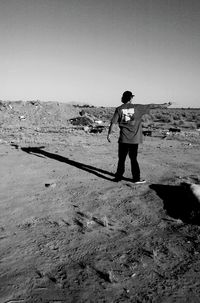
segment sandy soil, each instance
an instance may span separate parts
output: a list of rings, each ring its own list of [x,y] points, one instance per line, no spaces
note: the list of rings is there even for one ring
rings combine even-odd
[[[63,132],[58,133],[48,132],[40,134],[39,140],[32,140],[35,135],[34,131],[26,135],[27,140],[5,135],[0,144],[0,302],[28,302],[50,302],[114,302],[159,302],[200,302],[200,219],[200,207],[182,182],[200,183],[199,141],[191,144],[183,141],[147,137],[140,147],[138,159],[141,167],[142,175],[148,182],[143,185],[134,185],[128,180],[131,176],[128,158],[125,179],[117,184],[112,181],[117,161],[117,133],[113,135],[111,145],[106,140],[106,133],[98,134],[87,134],[82,131],[76,131],[70,134]]]

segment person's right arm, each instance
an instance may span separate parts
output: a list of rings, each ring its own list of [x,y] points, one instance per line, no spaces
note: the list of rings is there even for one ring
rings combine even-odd
[[[111,121],[108,131],[107,138],[108,142],[111,142],[110,137],[111,132],[112,134],[113,128],[113,124]]]

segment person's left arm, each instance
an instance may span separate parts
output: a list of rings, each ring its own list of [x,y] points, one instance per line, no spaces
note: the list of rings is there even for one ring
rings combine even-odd
[[[165,109],[172,105],[172,103],[170,102],[166,103],[160,104],[148,104],[149,109],[157,109],[158,108]]]
[[[153,104],[139,105],[140,107],[140,112],[141,110],[143,115],[145,114],[149,114],[150,110],[155,109],[166,109],[170,106],[171,106],[172,103],[171,102],[160,104]]]

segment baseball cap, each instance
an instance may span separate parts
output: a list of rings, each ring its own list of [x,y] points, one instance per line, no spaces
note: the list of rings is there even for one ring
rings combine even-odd
[[[123,97],[128,98],[136,96],[134,95],[133,95],[131,91],[125,91],[122,96]]]

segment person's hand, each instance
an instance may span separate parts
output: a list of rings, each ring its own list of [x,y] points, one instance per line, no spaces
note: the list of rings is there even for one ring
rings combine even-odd
[[[108,134],[107,137],[108,142],[111,143],[110,134]]]

